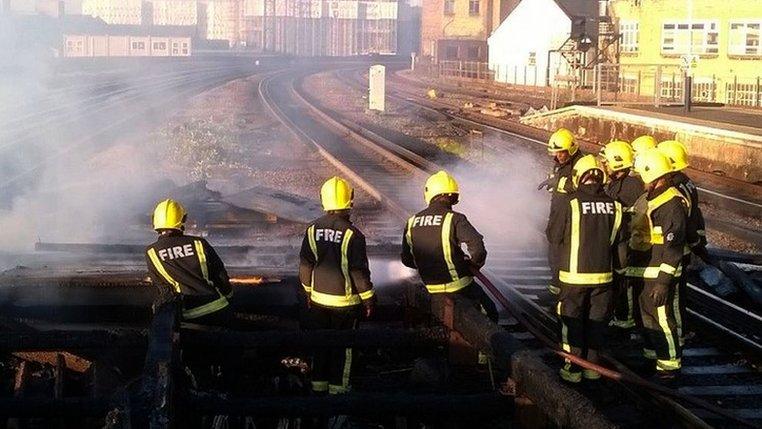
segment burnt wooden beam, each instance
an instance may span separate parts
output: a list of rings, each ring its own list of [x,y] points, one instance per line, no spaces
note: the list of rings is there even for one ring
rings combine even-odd
[[[155,312],[149,333],[149,340],[142,377],[142,381],[134,406],[131,407],[135,414],[133,421],[139,427],[148,427],[152,429],[162,429],[171,427],[174,409],[174,394],[175,384],[174,377],[179,361],[179,337],[178,333],[180,302],[174,301],[161,305]]]
[[[145,348],[147,344],[147,337],[139,331],[129,331],[125,332],[96,330],[92,331],[74,331],[52,330],[51,331],[19,332],[0,332],[0,349],[10,351],[48,351],[94,349],[122,349]]]
[[[513,412],[512,398],[495,393],[457,394],[364,393],[301,397],[278,397],[232,398],[210,393],[195,393],[183,398],[184,410],[197,415],[279,416],[321,416],[344,415],[375,417],[414,416],[422,416],[445,418],[464,418],[472,422],[476,417],[509,416]]]
[[[6,417],[23,418],[75,417],[98,417],[103,416],[115,407],[110,398],[71,397],[65,398],[31,397],[0,398],[0,416]]]
[[[182,347],[198,347],[220,349],[276,348],[281,349],[305,349],[344,347],[373,348],[423,348],[440,346],[445,343],[446,335],[441,329],[385,329],[381,328],[350,330],[316,330],[302,331],[298,330],[246,331],[236,331],[204,328],[197,325],[183,325],[181,332]]]

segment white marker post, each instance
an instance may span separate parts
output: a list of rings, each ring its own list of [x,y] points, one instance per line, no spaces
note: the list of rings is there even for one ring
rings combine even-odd
[[[385,67],[382,65],[372,65],[369,70],[369,109],[384,112],[385,110]]]

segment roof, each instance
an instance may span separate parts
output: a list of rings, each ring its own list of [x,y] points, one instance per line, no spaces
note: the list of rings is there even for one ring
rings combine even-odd
[[[588,36],[594,39],[597,39],[597,30],[599,9],[598,2],[593,0],[553,0],[566,15],[573,20],[579,18],[585,18],[587,19],[585,28]],[[501,0],[501,7],[505,7],[509,10],[501,11],[501,22],[514,11],[517,6],[523,1],[534,1],[532,0]]]
[[[58,18],[42,15],[15,15],[2,21],[8,20],[13,33],[19,36],[24,35],[19,39],[32,40],[46,43],[57,44],[62,34],[110,35],[119,36],[146,36],[169,37],[194,37],[196,33],[196,26],[171,26],[115,25],[110,25],[101,19],[96,17],[85,15],[66,15]]]

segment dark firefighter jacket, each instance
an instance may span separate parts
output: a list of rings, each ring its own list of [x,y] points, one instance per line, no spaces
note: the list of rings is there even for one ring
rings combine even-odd
[[[472,263],[480,268],[485,264],[487,254],[482,236],[470,223],[465,215],[453,211],[449,203],[434,199],[428,207],[410,218],[406,225],[402,241],[404,246],[400,257],[404,265],[417,269],[423,282],[430,293],[442,293],[455,292],[469,285],[473,280],[470,265],[461,246],[462,242],[466,244]]]
[[[568,203],[558,207],[557,211],[551,214],[548,238],[550,242],[559,246],[559,280],[563,286],[594,286],[613,282],[613,270],[620,265],[614,250],[621,239],[621,226],[623,211],[621,204],[605,194],[601,185],[580,185],[579,189],[567,199]]]
[[[354,226],[345,214],[328,213],[317,220],[307,228],[301,247],[299,275],[302,285],[309,296],[310,301],[323,307],[346,307],[360,304],[365,300],[373,298],[374,292],[370,277],[370,273],[366,250],[366,241],[364,235]]]
[[[205,239],[173,232],[168,234],[160,235],[157,241],[146,248],[146,257],[148,269],[153,282],[159,289],[159,301],[163,302],[176,295],[181,295],[183,302],[183,319],[194,319],[228,307],[228,298],[232,291],[228,276],[223,263],[213,248]]]
[[[687,200],[689,204],[687,224],[686,227],[686,239],[687,245],[683,254],[689,254],[691,249],[700,250],[706,247],[705,224],[703,214],[699,206],[698,192],[697,188],[687,175],[681,172],[675,172],[672,177],[672,184]]]
[[[681,262],[686,241],[686,234],[687,214],[690,208],[688,200],[675,188],[671,186],[662,186],[644,195],[636,202],[630,227],[629,254],[627,276],[642,278],[664,284],[671,284],[682,272]]]
[[[556,163],[552,174],[557,180],[554,187],[551,191],[552,193],[550,211],[551,214],[557,211],[559,206],[564,206],[568,201],[567,196],[574,192],[572,180],[572,172],[573,166],[584,154],[578,149],[570,158],[567,162],[562,164]],[[549,234],[550,220],[546,229],[546,234]]]
[[[622,204],[624,213],[621,226],[622,240],[619,246],[618,253],[619,261],[621,261],[622,265],[626,265],[630,225],[634,206],[639,197],[645,193],[643,183],[638,177],[628,174],[618,178],[612,178],[605,186],[605,191],[607,195]],[[625,266],[618,270],[620,274],[624,273]]]

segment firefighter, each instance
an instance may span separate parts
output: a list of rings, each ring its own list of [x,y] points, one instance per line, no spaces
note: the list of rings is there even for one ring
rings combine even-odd
[[[233,292],[223,263],[213,248],[205,239],[184,234],[184,225],[188,214],[180,203],[167,198],[156,206],[152,219],[153,227],[159,235],[157,240],[146,248],[146,257],[149,273],[153,283],[158,287],[158,296],[155,307],[179,296],[182,301],[182,318],[193,323],[228,326],[232,319],[228,299]]]
[[[670,174],[673,168],[669,159],[656,148],[637,155],[635,162],[635,168],[645,185],[646,194],[635,206],[631,222],[627,276],[642,288],[639,299],[643,329],[644,346],[643,353],[646,358],[655,361],[655,366],[650,365],[649,371],[655,369],[657,378],[668,382],[676,377],[681,367],[681,347],[678,329],[679,305],[678,280],[682,271],[683,250],[686,244],[687,216],[690,209],[689,201],[673,186]]]
[[[559,280],[561,288],[556,310],[561,322],[561,345],[563,350],[594,363],[599,361],[598,351],[603,346],[613,298],[612,284],[614,279],[614,269],[620,267],[615,250],[621,238],[621,226],[623,214],[622,205],[606,194],[603,188],[606,174],[593,155],[585,155],[576,162],[572,170],[572,184],[575,188],[566,205],[561,206],[552,214],[549,228],[553,243],[560,249],[559,260]],[[560,371],[561,379],[577,384],[583,378],[591,380],[600,379],[600,374],[594,370],[582,369],[567,359]]]
[[[332,177],[323,184],[320,193],[324,215],[310,224],[306,230],[301,247],[299,273],[301,283],[307,295],[308,311],[308,329],[327,329],[344,330],[357,329],[361,316],[369,317],[373,314],[376,298],[370,276],[365,237],[361,231],[351,223],[350,217],[354,193],[352,187],[344,180],[338,177]],[[350,378],[353,359],[352,348],[336,348],[318,352],[313,357],[312,390],[317,393],[341,394],[350,391]]]
[[[644,192],[643,183],[632,171],[634,160],[634,153],[632,147],[624,141],[613,141],[605,146],[601,152],[602,160],[606,168],[609,179],[605,186],[605,193],[617,201],[623,206],[624,214],[621,228],[623,237],[618,246],[618,258],[624,265],[627,260],[628,234],[630,220],[632,209],[638,199]],[[635,294],[625,275],[625,268],[622,268],[615,273],[615,287],[614,292],[615,298],[614,317],[610,325],[624,329],[629,329],[635,327],[636,309]]]
[[[579,150],[579,146],[572,133],[567,128],[561,128],[552,134],[548,142],[548,153],[553,157],[555,164],[552,172],[547,180],[540,184],[539,189],[546,188],[552,192],[550,211],[551,216],[558,210],[558,206],[568,204],[568,195],[574,190],[572,185],[571,174],[572,167],[584,154]],[[560,290],[558,286],[558,256],[559,248],[549,244],[548,255],[548,262],[553,277],[547,289],[553,294],[557,296]],[[546,229],[546,235],[549,231],[550,220]]]
[[[406,224],[402,241],[403,247],[401,258],[403,264],[417,270],[428,292],[432,294],[455,293],[470,299],[494,322],[498,321],[498,313],[495,305],[478,284],[473,281],[472,268],[481,268],[485,263],[487,254],[481,234],[477,231],[463,214],[453,211],[453,207],[459,201],[459,186],[455,179],[445,171],[439,171],[428,178],[425,186],[424,197],[428,207],[411,217]],[[468,255],[460,248],[462,243],[466,244]]]
[[[657,148],[670,159],[674,170],[671,176],[672,185],[687,199],[689,208],[688,218],[686,228],[686,236],[687,244],[684,250],[682,263],[683,271],[679,280],[678,294],[685,298],[687,290],[687,268],[691,263],[691,252],[705,261],[709,260],[706,248],[705,224],[703,214],[699,206],[698,191],[696,186],[683,170],[689,166],[687,150],[683,144],[677,141],[672,140],[660,143]],[[678,327],[681,343],[684,343],[685,335],[684,323],[686,319],[684,299],[680,299],[680,311],[678,315]]]
[[[643,135],[632,141],[631,146],[635,155],[642,153],[650,149],[653,149],[657,147],[657,142],[655,138],[649,135]]]

